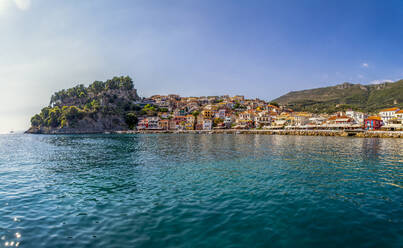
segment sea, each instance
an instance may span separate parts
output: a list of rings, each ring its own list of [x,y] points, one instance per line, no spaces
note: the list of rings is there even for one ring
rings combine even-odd
[[[0,136],[0,247],[229,247],[403,247],[403,139],[393,139],[235,134],[110,134],[88,135],[48,135],[9,134]]]

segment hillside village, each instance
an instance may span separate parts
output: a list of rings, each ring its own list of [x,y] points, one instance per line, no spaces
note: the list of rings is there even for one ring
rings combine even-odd
[[[350,110],[337,112],[333,114],[317,114],[306,112],[297,112],[284,106],[280,106],[276,103],[272,103],[259,99],[247,99],[243,96],[239,95],[231,97],[227,95],[222,96],[184,97],[172,94],[170,95],[155,95],[144,99],[137,103],[146,109],[154,108],[160,111],[152,111],[152,115],[138,116],[137,130],[201,130],[224,129],[342,129],[356,129],[377,130],[381,129],[392,130],[399,130],[403,129],[403,111],[396,107],[384,109],[373,115],[366,113]]]
[[[115,77],[104,82],[100,81],[95,81],[87,87],[79,85],[69,89],[56,92],[51,97],[50,104],[31,118],[31,128],[26,132],[33,133],[97,133],[113,131],[144,130],[171,130],[175,131],[194,130],[241,129],[264,129],[268,130],[289,129],[335,130],[339,129],[392,130],[403,130],[403,111],[395,104],[388,108],[376,112],[368,113],[346,109],[346,104],[334,104],[337,111],[328,111],[324,113],[314,113],[314,111],[294,111],[289,104],[280,104],[259,99],[248,99],[242,95],[232,96],[225,95],[221,96],[183,97],[175,94],[165,95],[156,95],[146,98],[139,97],[130,77]]]

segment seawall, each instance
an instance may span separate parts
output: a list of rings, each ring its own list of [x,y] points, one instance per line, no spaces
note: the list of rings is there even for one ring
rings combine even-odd
[[[114,133],[140,133],[144,134],[163,133],[174,133],[178,134],[182,133],[203,134],[250,134],[273,135],[288,135],[311,136],[332,136],[347,137],[349,136],[367,138],[403,138],[403,131],[355,131],[333,130],[259,130],[255,129],[251,130],[224,129],[218,129],[216,130],[180,130],[182,131],[174,130],[148,130],[126,131],[119,131]]]

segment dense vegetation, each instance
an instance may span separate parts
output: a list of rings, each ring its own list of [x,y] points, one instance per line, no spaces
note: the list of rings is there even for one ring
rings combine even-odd
[[[40,113],[31,118],[31,123],[32,127],[39,128],[45,127],[49,128],[64,127],[74,127],[81,120],[86,118],[90,121],[93,120],[95,121],[104,118],[110,118],[117,124],[132,127],[137,123],[137,112],[142,110],[135,102],[139,99],[131,77],[125,77],[115,77],[104,82],[100,81],[95,81],[87,87],[81,84],[69,89],[57,92],[52,95],[49,106],[42,109]]]
[[[376,112],[384,108],[396,106],[402,108],[403,108],[403,80],[392,83],[385,83],[373,85],[365,85],[345,83],[337,86],[291,92],[274,100],[280,104],[285,105],[296,111],[305,111],[317,113],[332,113],[338,111],[349,109],[358,110],[368,112]]]

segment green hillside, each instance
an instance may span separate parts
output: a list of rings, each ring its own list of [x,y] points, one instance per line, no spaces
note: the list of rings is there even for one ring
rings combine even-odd
[[[26,132],[37,133],[83,133],[102,132],[106,130],[125,130],[133,125],[132,120],[136,119],[135,113],[142,109],[133,102],[140,100],[131,78],[127,77],[115,77],[104,82],[100,81],[95,81],[87,87],[81,84],[69,89],[56,92],[52,95],[49,106],[43,108],[40,112],[31,118],[31,128]]]
[[[342,110],[349,109],[359,110],[367,112],[375,112],[383,108],[398,106],[397,107],[403,108],[403,80],[391,83],[385,83],[370,85],[366,85],[346,83],[334,86],[314,89],[290,92],[274,100],[276,102],[282,105],[286,105],[296,111],[306,111],[318,113],[331,113]]]

